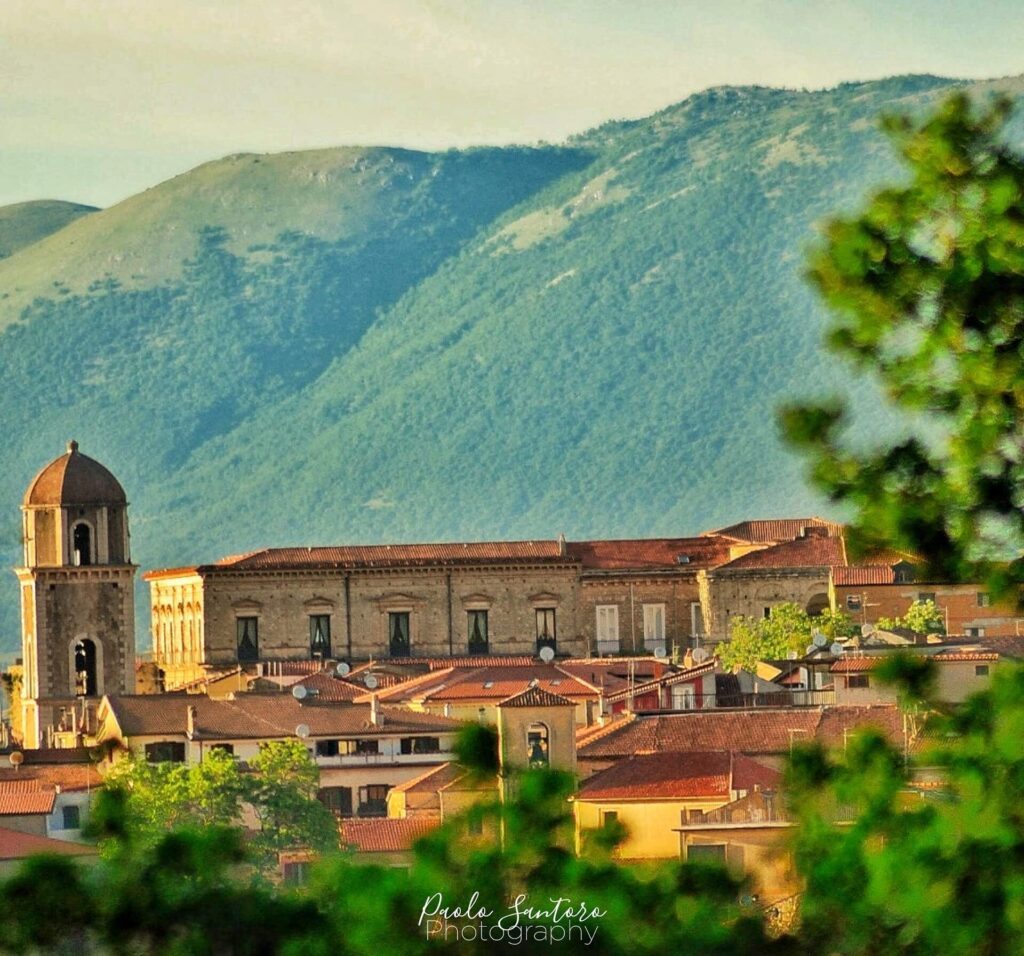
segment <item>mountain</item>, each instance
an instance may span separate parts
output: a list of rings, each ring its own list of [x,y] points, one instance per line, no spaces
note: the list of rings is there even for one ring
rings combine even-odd
[[[892,422],[869,383],[853,382],[820,351],[823,312],[801,279],[802,255],[818,220],[899,173],[875,120],[881,111],[921,109],[958,83],[936,77],[905,77],[814,92],[748,88],[715,88],[642,120],[609,123],[557,147],[482,149],[429,154],[395,149],[349,149],[229,158],[200,167],[109,209],[83,217],[0,262],[0,419],[9,425],[0,478],[0,529],[8,565],[18,559],[18,500],[33,473],[72,437],[119,476],[131,496],[134,558],[145,567],[184,563],[263,545],[510,536],[683,534],[744,517],[825,509],[802,481],[801,463],[779,444],[772,410],[782,399],[843,386],[865,412],[864,435]],[[14,580],[5,589],[0,648],[17,642]]]
[[[4,259],[19,250],[61,229],[76,219],[96,211],[95,207],[62,201],[43,200],[24,202],[0,207],[0,259]]]

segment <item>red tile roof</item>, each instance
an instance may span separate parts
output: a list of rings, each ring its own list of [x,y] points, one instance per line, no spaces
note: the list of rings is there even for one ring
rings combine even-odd
[[[579,799],[625,799],[630,800],[661,799],[712,798],[729,799],[731,754],[721,751],[640,755],[626,758],[585,780],[580,786]]]
[[[987,663],[996,662],[1000,659],[1000,655],[994,652],[976,651],[953,651],[922,656],[939,664],[946,663],[971,662]],[[837,673],[863,673],[871,670],[888,657],[887,655],[874,655],[861,657],[848,657],[835,662],[830,668],[830,672]]]
[[[818,527],[825,528],[831,536],[842,535],[843,525],[817,517],[804,518],[748,520],[707,533],[716,534],[753,543],[776,543],[797,538],[806,527]]]
[[[635,754],[683,752],[715,750],[735,750],[750,754],[782,754],[788,752],[792,744],[814,739],[843,742],[843,731],[868,726],[876,727],[892,740],[903,743],[903,724],[899,709],[894,706],[845,706],[822,708],[787,708],[739,711],[702,711],[642,716],[614,727],[607,733],[588,739],[577,748],[580,760],[617,758]]]
[[[550,692],[539,686],[533,686],[500,701],[498,707],[575,707],[574,702],[562,696]]]
[[[696,679],[714,671],[717,665],[717,659],[713,658],[701,664],[680,670],[667,669],[662,676],[653,680],[635,685],[631,690],[628,685],[621,689],[607,695],[608,702],[613,703],[642,695],[666,686],[673,686]]]
[[[759,789],[774,789],[778,787],[783,776],[779,770],[765,765],[742,753],[734,753],[732,768],[732,789],[739,791],[743,790],[752,791]]]
[[[0,860],[13,860],[22,859],[37,854],[52,854],[74,856],[95,856],[98,852],[95,847],[59,840],[0,827]]]
[[[94,764],[33,764],[26,762],[18,770],[0,765],[0,786],[17,780],[32,781],[42,789],[59,787],[61,791],[73,791],[94,789],[101,785],[102,778]]]
[[[693,571],[718,565],[728,560],[730,542],[713,536],[702,537],[607,540],[568,542],[567,552],[582,564],[584,573],[589,570],[660,570]]]
[[[195,707],[195,738],[204,740],[275,739],[294,737],[296,727],[303,724],[309,727],[311,737],[346,737],[388,735],[401,733],[452,732],[461,726],[459,722],[442,716],[415,712],[404,708],[380,707],[381,723],[374,725],[370,720],[370,705],[366,703],[322,702],[301,703],[288,694],[250,694],[241,695],[234,699],[212,699],[199,695],[162,695],[112,696],[107,699],[121,729],[126,736],[185,736],[187,728],[187,708]]]
[[[891,584],[895,582],[895,573],[892,567],[885,565],[864,565],[862,566],[832,567],[832,573],[833,583],[837,586],[853,586]]]
[[[413,817],[396,819],[388,818],[357,820],[343,820],[341,827],[341,844],[352,846],[356,852],[367,853],[409,851],[416,840],[430,833],[440,825],[440,819],[425,817]]]
[[[838,565],[845,565],[846,561],[844,545],[842,537],[819,537],[814,536],[787,541],[761,550],[748,553],[723,566],[721,570],[735,570],[781,568],[826,568]]]
[[[353,701],[367,693],[366,687],[341,678],[335,677],[328,673],[320,672],[300,680],[296,686],[301,685],[307,689],[315,692],[315,699],[319,701]]]
[[[48,814],[52,812],[57,794],[53,789],[41,789],[38,783],[32,781],[30,786],[23,782],[16,783],[5,781],[0,784],[0,816]]]
[[[454,763],[450,762],[431,767],[421,774],[391,788],[391,792],[418,793],[430,793],[435,792],[449,785],[465,775],[466,771]]]

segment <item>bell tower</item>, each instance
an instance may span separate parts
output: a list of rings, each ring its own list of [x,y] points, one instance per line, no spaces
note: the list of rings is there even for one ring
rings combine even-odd
[[[102,695],[135,692],[134,595],[135,566],[130,560],[126,494],[116,478],[100,463],[79,452],[77,442],[70,441],[66,453],[43,468],[29,486],[23,501],[23,566],[15,569],[21,592],[23,684],[22,691],[24,746],[33,749],[52,745],[53,732],[88,733],[94,730],[95,706]]]

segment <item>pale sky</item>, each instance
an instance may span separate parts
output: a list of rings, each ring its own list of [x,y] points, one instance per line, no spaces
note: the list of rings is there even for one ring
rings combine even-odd
[[[106,206],[208,159],[243,151],[275,151],[350,144],[386,144],[424,148],[557,140],[607,120],[643,116],[709,86],[750,84],[818,88],[849,80],[924,72],[963,77],[989,77],[1024,73],[1024,0],[436,0],[0,0],[0,203],[55,197]]]

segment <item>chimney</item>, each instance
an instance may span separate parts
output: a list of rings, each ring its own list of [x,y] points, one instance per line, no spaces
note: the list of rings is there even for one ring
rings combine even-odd
[[[567,552],[567,548],[566,539],[564,532],[558,535],[558,539],[559,553],[560,556],[565,556]]]
[[[192,705],[187,706],[187,717],[186,734],[189,739],[193,739],[195,735],[196,727],[197,709]]]
[[[373,726],[377,727],[382,726],[383,722],[379,713],[378,694],[372,694],[370,700],[370,721]]]
[[[694,660],[692,650],[693,649],[687,648],[683,658],[683,665],[684,669],[691,669],[694,665]]]

